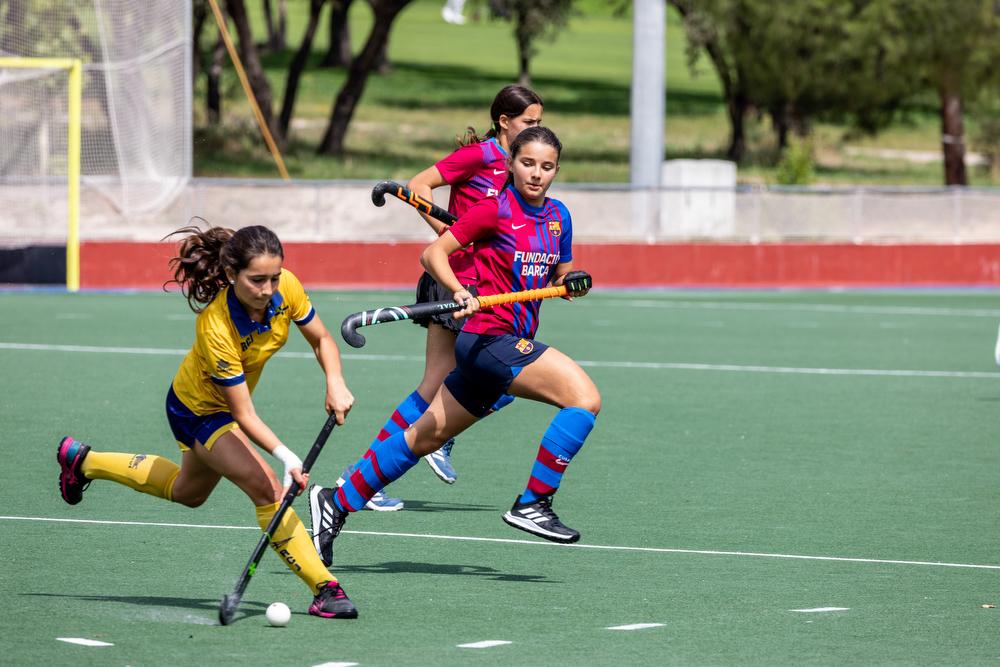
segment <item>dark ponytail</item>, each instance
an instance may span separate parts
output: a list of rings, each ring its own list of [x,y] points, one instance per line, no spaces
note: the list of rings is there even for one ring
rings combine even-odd
[[[226,269],[236,274],[245,269],[254,258],[265,255],[284,257],[281,242],[271,230],[263,226],[251,226],[242,228],[237,231],[221,227],[213,227],[203,230],[196,226],[190,225],[179,229],[167,236],[186,235],[178,245],[178,254],[169,261],[175,277],[164,284],[164,288],[173,283],[178,284],[193,311],[199,314],[228,284]]]
[[[465,135],[458,140],[461,145],[466,145],[483,141],[497,136],[500,130],[499,119],[503,115],[513,118],[521,115],[527,108],[533,104],[543,105],[541,97],[531,89],[520,85],[512,84],[505,87],[498,92],[493,101],[490,111],[492,126],[484,137],[480,137],[471,126],[467,127]]]

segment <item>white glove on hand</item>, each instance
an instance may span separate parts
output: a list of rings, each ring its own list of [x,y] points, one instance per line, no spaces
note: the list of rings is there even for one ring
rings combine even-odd
[[[291,471],[296,468],[301,469],[303,464],[299,457],[282,444],[275,448],[271,453],[274,457],[281,461],[284,465],[284,475],[282,484],[284,488],[289,488],[292,482],[292,478]]]

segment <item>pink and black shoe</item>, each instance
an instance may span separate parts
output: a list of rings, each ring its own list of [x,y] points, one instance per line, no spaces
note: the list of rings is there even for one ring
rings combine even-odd
[[[309,614],[325,618],[348,619],[355,619],[358,615],[357,609],[348,597],[338,582],[334,581],[327,581],[314,599],[308,610]]]
[[[62,497],[68,504],[75,505],[81,501],[83,492],[89,485],[91,481],[84,476],[81,468],[84,460],[91,448],[87,445],[74,439],[67,435],[60,441],[57,451],[57,460],[60,466],[59,486]]]

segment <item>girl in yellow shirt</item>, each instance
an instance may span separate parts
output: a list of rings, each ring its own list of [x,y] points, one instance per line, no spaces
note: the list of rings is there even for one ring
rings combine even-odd
[[[181,450],[181,466],[159,455],[98,452],[68,435],[58,443],[59,489],[66,503],[77,504],[92,479],[110,480],[148,494],[194,508],[204,503],[223,476],[238,486],[253,501],[261,530],[267,527],[292,479],[304,489],[308,481],[300,460],[256,414],[251,395],[266,361],[285,344],[292,321],[310,344],[326,377],[325,407],[342,425],[355,400],[344,382],[337,345],[315,312],[299,280],[283,266],[283,249],[277,236],[265,226],[252,226],[239,229],[185,227],[177,232],[185,235],[172,262],[174,277],[197,315],[195,342],[179,368],[166,396],[167,421]],[[357,618],[357,611],[337,581],[325,568],[297,514],[290,507],[270,541],[290,570],[310,586],[314,599],[307,612],[326,618]],[[282,462],[285,476],[281,482],[250,441]]]

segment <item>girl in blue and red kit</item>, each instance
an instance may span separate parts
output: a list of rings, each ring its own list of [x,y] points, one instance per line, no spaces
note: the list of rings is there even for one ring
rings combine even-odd
[[[468,317],[455,344],[456,365],[433,397],[425,413],[411,427],[371,446],[342,487],[331,489],[314,486],[309,490],[314,542],[326,564],[332,563],[332,545],[349,513],[361,509],[372,495],[399,477],[426,456],[488,414],[499,397],[505,394],[555,405],[559,410],[543,436],[527,485],[502,519],[514,527],[555,542],[576,542],[581,534],[562,523],[552,509],[552,497],[559,488],[563,473],[591,431],[601,406],[601,395],[585,371],[569,357],[535,338],[541,301],[498,306],[490,310],[479,310],[479,302],[457,277],[448,262],[449,255],[474,242],[478,294],[487,295],[563,284],[572,269],[572,220],[564,204],[545,196],[559,169],[561,143],[550,129],[534,126],[521,132],[511,144],[507,184],[498,197],[480,200],[423,252],[421,260],[427,271],[465,307],[454,316]],[[583,296],[589,289],[573,279],[567,281],[571,296]]]

